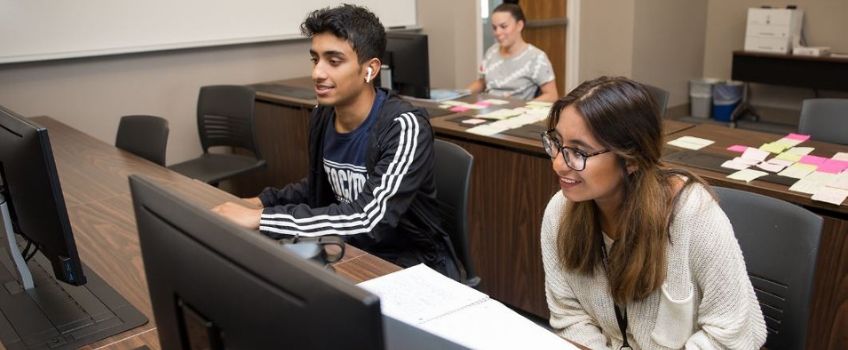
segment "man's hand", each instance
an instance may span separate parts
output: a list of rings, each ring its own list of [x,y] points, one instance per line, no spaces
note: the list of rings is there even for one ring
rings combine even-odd
[[[259,197],[253,197],[249,198],[242,198],[242,200],[248,203],[255,208],[263,208],[263,205]]]
[[[244,207],[242,205],[231,202],[227,202],[210,209],[214,212],[232,221],[238,225],[250,229],[258,229],[262,210],[261,208],[257,209]]]

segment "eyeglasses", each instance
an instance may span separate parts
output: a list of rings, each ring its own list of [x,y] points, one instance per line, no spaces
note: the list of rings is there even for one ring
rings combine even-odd
[[[609,150],[602,150],[591,153],[587,153],[579,149],[567,146],[563,146],[557,138],[553,136],[554,129],[550,129],[541,135],[542,143],[547,154],[550,156],[551,160],[555,160],[556,156],[561,153],[568,167],[576,171],[581,171],[585,169],[587,159],[594,156],[609,152]]]

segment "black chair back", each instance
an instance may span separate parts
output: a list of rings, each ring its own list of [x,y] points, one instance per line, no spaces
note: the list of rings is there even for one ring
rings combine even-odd
[[[719,187],[715,187],[722,208],[730,220],[742,251],[750,278],[765,318],[768,334],[765,346],[769,349],[803,349],[805,346],[815,268],[823,221],[821,217],[799,206],[778,199],[740,190]]]
[[[245,86],[231,85],[213,85],[200,88],[197,109],[197,124],[203,150],[208,153],[209,148],[219,146],[239,147],[253,152],[258,160],[262,158],[254,142],[254,119],[255,91]]]
[[[162,117],[147,115],[130,115],[121,118],[119,124],[116,137],[115,146],[162,166],[165,166],[166,158],[166,151],[169,132],[168,121]]]
[[[435,157],[435,169],[434,174],[440,210],[445,228],[449,234],[458,258],[465,268],[466,276],[465,284],[475,288],[480,283],[480,279],[476,274],[469,250],[468,227],[468,200],[469,188],[473,163],[473,156],[461,147],[455,144],[442,140],[436,139],[434,143]]]

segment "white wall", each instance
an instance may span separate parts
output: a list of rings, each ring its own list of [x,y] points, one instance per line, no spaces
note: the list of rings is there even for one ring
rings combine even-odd
[[[803,29],[808,46],[830,46],[834,52],[848,53],[848,0],[795,0],[790,2],[770,0],[709,0],[703,75],[723,79],[729,79],[731,73],[732,51],[743,49],[748,8],[769,5],[775,7],[783,7],[789,3],[796,5],[805,12]],[[813,90],[769,85],[752,84],[752,102],[757,105],[788,109],[797,118],[802,99],[814,97]],[[821,97],[848,97],[844,92],[821,91]]]
[[[196,129],[196,105],[199,86],[211,84],[244,84],[309,75],[311,66],[308,54],[309,43],[304,40],[271,43],[220,47],[49,61],[32,63],[0,65],[0,104],[26,116],[48,115],[108,143],[113,143],[120,116],[131,114],[150,114],[162,116],[169,120],[171,131],[166,162],[171,164],[195,157],[201,152]],[[443,10],[454,4],[444,0],[418,1],[419,22],[426,32],[433,32],[430,42],[431,79],[435,86],[464,86],[476,76],[476,48],[467,41],[475,35],[473,22],[468,24],[467,32],[452,36],[450,32],[436,26],[440,23],[451,23],[455,31],[467,31],[459,25],[475,18],[475,5],[454,7],[451,11]]]

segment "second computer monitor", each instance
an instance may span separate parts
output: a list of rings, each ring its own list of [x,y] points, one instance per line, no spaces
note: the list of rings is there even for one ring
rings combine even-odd
[[[145,179],[131,175],[130,184],[139,232],[139,237],[152,304],[162,348],[167,349],[281,349],[383,349],[383,321],[378,297],[359,288],[315,264],[284,250],[280,246],[256,232],[240,228],[207,209],[195,207]]]
[[[392,89],[402,95],[423,98],[430,98],[429,64],[428,51],[428,39],[426,34],[414,33],[387,33],[387,40],[386,53],[383,58],[383,64],[391,68]]]

